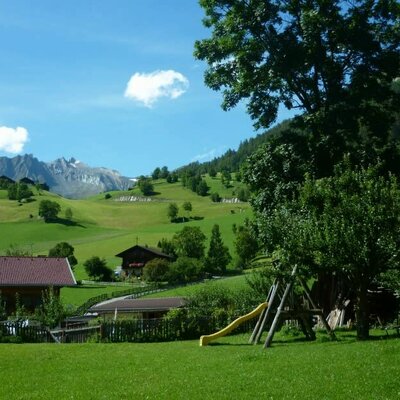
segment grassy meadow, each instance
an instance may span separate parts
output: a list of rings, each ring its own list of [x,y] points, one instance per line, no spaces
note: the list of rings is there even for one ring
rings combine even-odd
[[[260,346],[247,345],[248,335],[239,335],[222,338],[215,344],[200,348],[197,341],[139,344],[132,343],[114,344],[69,344],[65,345],[49,344],[0,345],[1,398],[10,400],[63,399],[156,399],[189,399],[193,400],[238,399],[358,399],[369,400],[398,399],[400,395],[398,380],[400,373],[400,340],[379,338],[366,342],[356,342],[353,333],[342,333],[338,341],[329,342],[324,334],[319,334],[317,342],[304,342],[278,334],[272,348],[265,350]]]
[[[0,232],[0,254],[13,245],[32,251],[34,255],[47,254],[49,249],[62,240],[73,244],[79,264],[75,268],[76,279],[87,279],[83,266],[84,261],[94,255],[105,258],[111,268],[119,265],[120,259],[114,255],[134,245],[137,240],[139,244],[155,247],[162,237],[170,238],[176,232],[186,226],[199,226],[206,235],[210,235],[213,224],[219,224],[223,239],[233,255],[233,240],[232,223],[241,224],[246,217],[251,217],[251,209],[247,203],[237,204],[212,203],[209,196],[201,197],[183,187],[179,182],[170,184],[160,180],[155,182],[153,202],[120,202],[115,200],[125,194],[141,195],[137,188],[130,192],[110,192],[113,198],[106,200],[102,194],[83,200],[69,200],[48,192],[36,193],[33,202],[20,204],[15,201],[8,201],[5,190],[0,190]],[[57,201],[61,207],[60,219],[62,219],[67,208],[71,208],[73,215],[72,224],[65,220],[55,223],[46,223],[38,217],[39,202],[46,199]],[[193,208],[190,221],[183,223],[171,223],[166,215],[169,202],[176,202],[180,208],[185,201],[191,201]],[[235,183],[232,188],[224,188],[219,178],[208,178],[209,185],[223,197],[231,197],[241,184]],[[182,211],[180,215],[188,215]]]

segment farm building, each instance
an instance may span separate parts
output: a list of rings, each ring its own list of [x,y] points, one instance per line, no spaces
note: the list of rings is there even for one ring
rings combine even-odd
[[[50,287],[53,287],[55,294],[59,295],[61,287],[76,285],[76,281],[67,258],[35,257],[8,257],[0,256],[0,285],[1,297],[6,306],[6,313],[10,314],[14,312],[16,308],[16,294],[18,293],[21,304],[29,311],[33,311],[37,306],[41,304],[42,296],[42,292]]]
[[[173,261],[171,260],[174,258],[164,253],[163,253],[156,249],[148,247],[144,247],[139,245],[136,245],[128,249],[127,249],[116,255],[116,257],[121,257],[122,261],[121,268],[123,273],[127,278],[133,275],[138,277],[142,275],[143,269],[145,267],[146,263],[154,259],[159,258]]]

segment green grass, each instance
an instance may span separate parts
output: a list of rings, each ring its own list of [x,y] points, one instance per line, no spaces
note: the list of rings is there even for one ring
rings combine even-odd
[[[50,344],[0,345],[1,397],[8,400],[67,399],[158,399],[202,399],[365,399],[378,400],[400,398],[400,388],[398,380],[400,372],[400,340],[396,339],[355,342],[353,334],[344,334],[338,342],[324,342],[326,336],[320,336],[320,340],[312,343],[293,341],[282,341],[282,336],[278,336],[274,346],[266,351],[260,346],[247,345],[248,335],[231,336],[220,340],[218,344],[200,348],[197,341],[144,344],[102,344],[64,345]]]

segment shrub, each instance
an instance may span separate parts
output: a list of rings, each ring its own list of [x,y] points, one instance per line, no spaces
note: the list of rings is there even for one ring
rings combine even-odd
[[[171,283],[186,283],[196,281],[203,277],[204,273],[204,266],[203,262],[197,259],[188,257],[179,257],[175,262],[171,264],[168,276],[168,281]]]
[[[147,262],[143,270],[143,280],[150,282],[161,282],[166,281],[168,276],[169,270],[169,263],[166,259],[157,258]]]
[[[84,262],[85,270],[89,276],[95,280],[104,281],[111,281],[113,271],[107,267],[105,258],[101,259],[97,256],[94,256]]]

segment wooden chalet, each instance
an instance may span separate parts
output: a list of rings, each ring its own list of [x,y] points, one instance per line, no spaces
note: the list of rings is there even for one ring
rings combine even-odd
[[[129,277],[133,275],[138,277],[142,275],[143,269],[145,267],[146,263],[156,258],[165,259],[169,261],[173,261],[173,257],[153,248],[140,246],[141,245],[136,245],[128,249],[127,249],[116,255],[116,257],[121,257],[122,259],[121,269],[124,276]]]
[[[42,292],[48,288],[53,287],[55,294],[59,295],[61,287],[68,286],[75,286],[76,282],[70,265],[67,258],[39,257],[8,257],[0,256],[0,283],[1,301],[5,302],[6,312],[8,315],[14,312],[16,308],[16,294],[18,293],[21,304],[25,307],[27,311],[32,311],[42,303]]]

